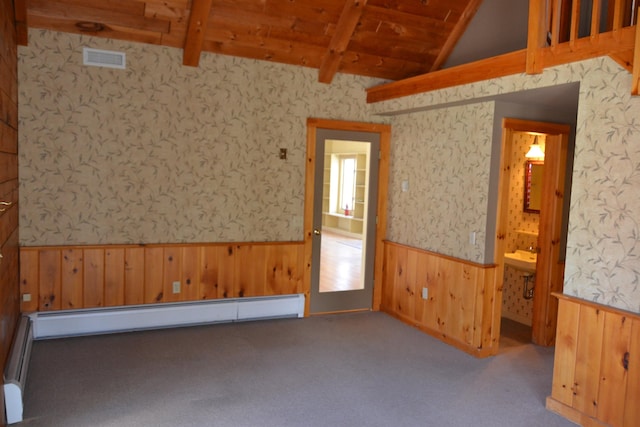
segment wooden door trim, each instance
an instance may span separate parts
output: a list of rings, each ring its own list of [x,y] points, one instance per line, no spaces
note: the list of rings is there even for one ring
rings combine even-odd
[[[545,298],[534,298],[533,309],[534,313],[537,317],[536,327],[533,332],[533,341],[538,345],[550,346],[554,344],[557,321],[558,303],[556,298],[551,295],[555,292],[563,292],[563,272],[559,271],[561,267],[559,263],[561,232],[562,234],[562,219],[568,144],[568,132],[547,137],[545,153],[545,171],[543,179],[542,204],[547,209],[541,212],[539,230],[539,245],[547,250],[538,253],[538,261],[542,267],[536,271],[536,285],[542,292]]]
[[[374,263],[374,275],[372,309],[377,312],[380,308],[381,300],[382,273],[384,258],[384,241],[386,237],[387,219],[386,215],[387,207],[391,129],[390,125],[313,118],[308,118],[307,123],[307,156],[305,176],[304,237],[304,263],[305,269],[303,277],[303,286],[305,297],[305,317],[310,314],[311,277],[313,228],[314,174],[316,162],[315,154],[316,150],[316,137],[317,129],[325,129],[377,133],[380,137],[380,157],[379,161],[377,215]]]
[[[537,132],[547,134],[548,138],[545,147],[545,164],[552,167],[545,168],[542,205],[546,208],[544,224],[541,213],[539,228],[539,245],[551,249],[547,253],[539,254],[536,276],[536,297],[534,297],[532,334],[533,343],[548,346],[553,345],[557,321],[557,301],[550,293],[555,292],[562,292],[563,284],[562,264],[552,262],[558,259],[563,208],[564,186],[566,171],[568,140],[571,129],[570,125],[517,119],[505,118],[503,124],[501,158],[501,167],[498,190],[497,230],[494,257],[500,268],[500,282],[504,284],[504,256],[507,227],[507,209],[509,193],[509,168],[512,145],[511,136],[513,132]],[[501,306],[501,301],[496,301],[496,307]],[[537,297],[541,294],[547,297]]]

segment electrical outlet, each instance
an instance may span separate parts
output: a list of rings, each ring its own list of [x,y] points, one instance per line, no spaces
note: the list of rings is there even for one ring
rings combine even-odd
[[[32,297],[30,293],[27,293],[22,295],[22,301],[25,302],[30,302]]]
[[[173,293],[176,294],[180,293],[181,289],[181,285],[180,281],[174,281],[173,284]]]
[[[422,290],[422,299],[428,299],[428,289],[427,287],[423,287]]]

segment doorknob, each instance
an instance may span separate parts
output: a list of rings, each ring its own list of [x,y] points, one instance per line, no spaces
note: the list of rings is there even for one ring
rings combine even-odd
[[[321,235],[321,233],[319,229],[314,229],[313,231],[314,235]]]

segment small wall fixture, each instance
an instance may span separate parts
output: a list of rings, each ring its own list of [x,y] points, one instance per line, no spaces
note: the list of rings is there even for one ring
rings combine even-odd
[[[536,134],[534,141],[529,150],[524,157],[534,159],[539,159],[543,160],[545,155],[543,151],[541,149],[539,144],[538,143],[538,137]]]

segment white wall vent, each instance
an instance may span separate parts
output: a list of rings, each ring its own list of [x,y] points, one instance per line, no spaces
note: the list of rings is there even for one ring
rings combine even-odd
[[[84,65],[104,67],[122,69],[126,69],[126,57],[125,53],[112,51],[94,49],[85,47],[83,50],[83,61]]]

